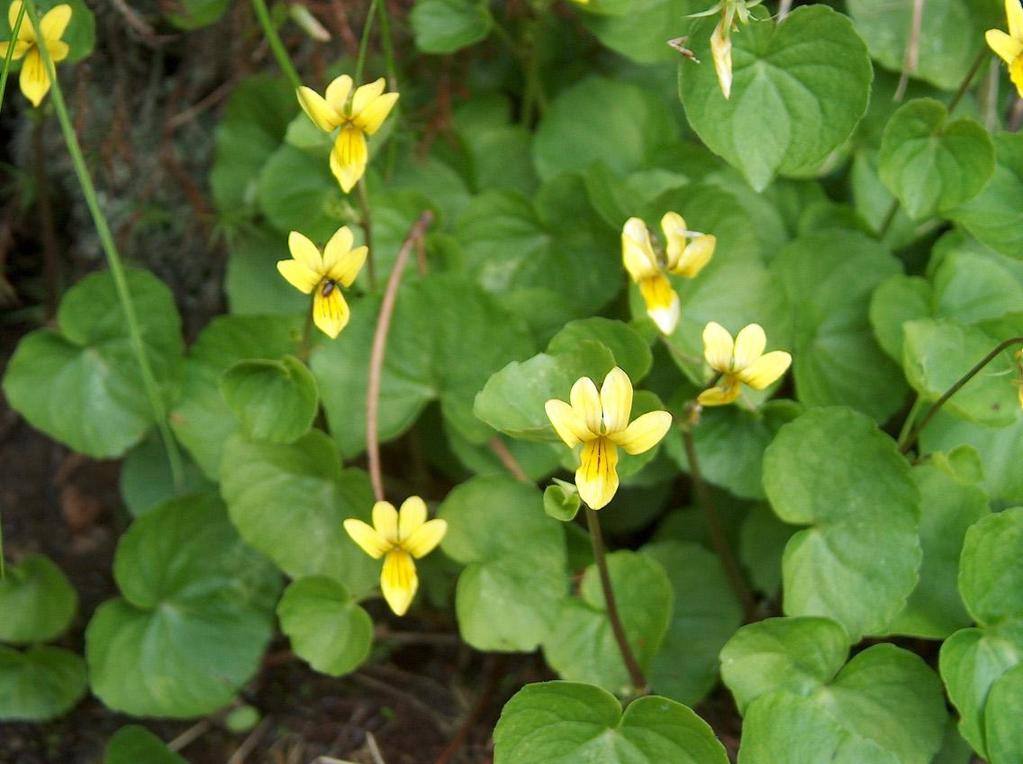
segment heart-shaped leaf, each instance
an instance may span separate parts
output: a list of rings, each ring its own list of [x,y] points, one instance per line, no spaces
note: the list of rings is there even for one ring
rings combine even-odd
[[[282,631],[289,636],[294,652],[318,671],[333,676],[341,676],[354,670],[368,657],[373,637],[373,623],[368,613],[358,605],[343,584],[333,579],[317,576],[297,580],[289,585],[277,606]]]
[[[0,640],[15,643],[27,643],[47,641],[60,635],[69,625],[77,609],[78,595],[60,568],[48,558],[41,555],[33,555],[23,559],[17,564],[6,568],[4,578],[0,579],[0,612],[3,616],[0,620]]]

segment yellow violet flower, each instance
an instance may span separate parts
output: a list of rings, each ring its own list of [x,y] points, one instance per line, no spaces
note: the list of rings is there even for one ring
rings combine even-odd
[[[620,484],[617,473],[618,446],[630,454],[642,453],[654,447],[666,434],[671,424],[671,415],[666,411],[655,411],[644,414],[630,423],[633,395],[633,386],[627,374],[617,366],[607,374],[599,393],[593,381],[587,377],[580,378],[571,389],[570,403],[556,399],[548,400],[545,405],[546,413],[559,437],[571,448],[582,443],[580,466],[574,475],[581,499],[595,511],[610,503]]]
[[[447,532],[447,522],[442,519],[427,520],[427,506],[420,497],[412,496],[403,503],[399,511],[389,502],[377,501],[372,510],[373,526],[357,519],[346,519],[342,525],[350,537],[369,555],[375,559],[384,558],[381,576],[381,587],[384,598],[394,613],[400,616],[406,613],[418,589],[418,579],[413,559],[423,558],[437,546]]]
[[[1018,377],[1017,383],[1019,400],[1021,408],[1023,408],[1023,350],[1019,350],[1015,355],[1017,365]]]
[[[999,29],[991,29],[986,32],[986,41],[991,49],[1008,64],[1010,77],[1017,89],[1020,97],[1023,97],[1023,7],[1018,0],[1006,0],[1005,5],[1009,34]]]
[[[677,212],[668,212],[660,220],[665,242],[664,265],[654,251],[649,231],[641,219],[634,217],[626,221],[621,234],[623,263],[632,280],[638,285],[649,315],[663,333],[669,336],[676,328],[681,312],[679,299],[664,272],[694,279],[714,255],[716,236],[687,231],[685,220]]]
[[[353,235],[348,227],[341,227],[328,241],[322,253],[308,238],[295,230],[289,234],[289,248],[293,259],[277,261],[278,272],[294,287],[307,294],[315,292],[313,300],[313,319],[316,327],[334,339],[349,322],[350,310],[340,290],[351,286],[365,261],[368,251],[366,246],[352,248]]]
[[[734,341],[730,333],[717,322],[710,322],[704,327],[703,338],[705,359],[712,369],[722,375],[717,385],[706,390],[699,395],[698,402],[706,406],[726,405],[737,400],[741,393],[741,385],[745,384],[757,390],[764,389],[781,377],[791,364],[791,355],[783,351],[773,351],[765,354],[766,334],[759,324],[749,324],[739,332]]]
[[[38,107],[50,89],[51,83],[39,50],[40,42],[37,38],[32,24],[26,14],[22,21],[17,38],[13,43],[12,60],[24,59],[20,75],[20,88],[22,92],[34,106]],[[54,64],[63,60],[68,56],[70,48],[61,38],[69,23],[72,15],[71,5],[61,4],[50,9],[39,21],[39,30],[44,44]],[[14,0],[9,7],[8,18],[10,27],[13,31],[22,7],[22,0]],[[11,41],[0,41],[0,57],[6,57]]]
[[[367,137],[377,132],[399,98],[399,93],[384,93],[385,82],[383,78],[356,88],[352,94],[354,82],[350,76],[342,75],[329,83],[324,98],[306,86],[299,87],[297,94],[300,105],[310,119],[322,130],[329,133],[340,128],[330,156],[330,167],[344,192],[348,193],[363,176],[368,159]]]

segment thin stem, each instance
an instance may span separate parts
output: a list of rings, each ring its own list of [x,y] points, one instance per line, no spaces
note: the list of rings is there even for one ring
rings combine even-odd
[[[301,85],[301,80],[281,39],[274,27],[264,0],[252,0],[253,7],[268,43],[280,67],[290,82],[293,88],[297,90]]]
[[[937,399],[929,408],[917,425],[913,427],[905,438],[901,438],[898,445],[901,453],[906,454],[913,445],[921,432],[945,403],[1003,351],[1015,345],[1023,345],[1023,336],[1017,336],[1001,342],[968,371]]]
[[[313,323],[313,311],[315,303],[315,292],[310,298],[309,305],[309,309],[307,310],[299,345],[298,352],[298,356],[301,361],[306,362],[309,356],[311,348],[311,334]]]
[[[372,345],[368,375],[366,406],[366,431],[368,467],[376,501],[384,500],[384,494],[379,449],[378,425],[379,401],[382,367],[386,352],[387,337],[399,286],[406,263],[417,240],[423,237],[433,218],[433,212],[425,210],[410,229],[400,249],[389,277],[381,305]]]
[[[522,467],[499,436],[494,436],[489,442],[489,447],[502,464],[509,472],[513,477],[522,482],[530,483],[532,482]]]
[[[389,11],[386,0],[378,0],[378,11],[380,27],[380,38],[385,60],[385,65],[391,91],[398,91],[397,69],[392,36]]]
[[[726,536],[714,503],[702,475],[691,424],[682,427],[683,441],[697,501],[705,517],[710,534],[711,542],[721,562],[730,584],[741,603],[747,623],[756,620],[756,605],[753,593],[744,577]]]
[[[14,42],[18,39],[18,35],[25,16],[26,8],[22,5],[12,30],[12,34],[5,58],[2,73],[0,73],[0,108],[2,108],[3,98],[6,89],[6,85],[13,59],[13,54],[15,47]]]
[[[377,6],[379,0],[371,0],[371,2],[364,25],[359,48],[354,79],[356,85],[361,84],[368,50],[368,45]]]
[[[924,403],[923,399],[918,395],[915,399],[900,430],[897,441],[898,443],[902,443],[908,436],[913,424],[917,417]]]
[[[362,226],[364,233],[364,242],[368,249],[367,260],[367,273],[370,291],[375,293],[377,289],[377,282],[375,268],[372,229],[372,220],[370,203],[366,185],[365,176],[357,182],[357,194],[359,202]]]
[[[143,386],[168,457],[174,484],[179,487],[183,481],[183,466],[177,444],[168,424],[166,408],[150,365],[123,265],[107,221],[100,207],[94,186],[74,130],[50,54],[46,45],[36,46],[51,81],[51,97],[77,177],[102,245],[128,327],[131,345],[140,369]],[[40,40],[39,21],[34,0],[25,0],[24,5],[37,36]]]
[[[877,235],[879,239],[884,239],[894,221],[900,206],[899,198],[894,198],[879,227]]]
[[[530,28],[528,58],[524,61],[525,77],[525,90],[523,98],[522,121],[524,125],[528,127],[532,124],[534,117],[534,111],[538,111],[542,114],[545,104],[545,99],[540,78],[540,64],[536,36],[538,25],[534,22]]]
[[[586,516],[595,562],[598,570],[612,632],[617,643],[624,663],[635,691],[637,695],[645,694],[647,690],[646,679],[627,639],[617,606],[605,554],[605,549],[598,516],[596,511],[586,506]]]

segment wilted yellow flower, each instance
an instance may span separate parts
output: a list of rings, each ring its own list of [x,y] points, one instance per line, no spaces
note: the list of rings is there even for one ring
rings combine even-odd
[[[574,476],[581,497],[591,509],[597,510],[607,505],[616,493],[619,483],[617,468],[619,445],[629,454],[642,453],[654,447],[666,434],[671,424],[671,415],[666,411],[655,411],[644,414],[630,423],[633,395],[633,387],[627,374],[617,366],[606,375],[599,394],[593,381],[587,377],[580,378],[571,389],[570,403],[555,399],[548,400],[545,405],[546,413],[559,437],[571,448],[582,443],[581,463]]]
[[[724,405],[734,402],[741,395],[741,383],[758,390],[764,389],[781,377],[791,364],[791,355],[783,351],[773,351],[765,354],[766,334],[759,324],[751,324],[741,329],[734,341],[730,333],[717,322],[710,322],[704,327],[703,338],[705,359],[712,369],[720,373],[721,377],[717,385],[702,392],[697,399],[700,404],[708,406]]]
[[[714,66],[721,90],[725,98],[729,100],[732,81],[732,45],[730,37],[730,30],[726,25],[723,18],[716,26],[710,38],[711,53]]]
[[[37,38],[32,24],[25,14],[17,38],[13,43],[12,60],[18,60],[24,57],[20,77],[20,89],[33,105],[38,107],[49,90],[51,85],[50,78],[42,59],[39,49],[40,42]],[[72,15],[71,5],[61,4],[50,9],[39,21],[39,30],[44,44],[54,64],[65,59],[69,53],[69,46],[61,38],[69,23]],[[13,31],[22,7],[22,0],[14,0],[9,7],[8,18],[10,27]],[[1,41],[0,46],[0,58],[6,57],[11,41]]]
[[[321,130],[330,133],[340,128],[330,156],[330,167],[344,192],[348,193],[363,176],[368,159],[367,137],[377,132],[398,99],[399,93],[384,93],[385,83],[383,78],[356,88],[352,95],[354,82],[349,75],[341,75],[328,85],[324,98],[308,87],[302,86],[297,91],[299,103],[307,115]]]
[[[991,29],[986,32],[986,40],[991,49],[1008,64],[1010,77],[1017,89],[1020,97],[1023,97],[1023,7],[1018,0],[1006,0],[1005,5],[1009,34],[999,29]]]
[[[377,501],[372,510],[373,526],[357,519],[346,519],[342,525],[350,537],[369,555],[375,559],[384,558],[381,576],[381,589],[384,597],[393,612],[400,616],[406,613],[418,589],[418,579],[414,561],[430,553],[441,541],[447,531],[447,522],[442,519],[427,520],[427,506],[420,497],[412,496],[403,503],[399,511],[389,502]]]
[[[292,285],[306,294],[314,292],[313,307],[313,317],[316,327],[334,339],[349,322],[350,310],[339,288],[351,286],[365,261],[368,251],[366,246],[352,248],[353,235],[348,227],[342,227],[328,241],[322,254],[313,242],[297,231],[292,231],[289,236],[289,248],[293,259],[277,261],[277,267],[282,276]]]
[[[687,230],[685,221],[679,213],[669,212],[660,219],[665,241],[664,262],[660,260],[654,250],[649,231],[641,219],[634,217],[626,221],[621,234],[623,263],[632,280],[638,285],[649,315],[664,334],[672,334],[680,318],[680,301],[664,272],[694,279],[713,256],[717,237]]]

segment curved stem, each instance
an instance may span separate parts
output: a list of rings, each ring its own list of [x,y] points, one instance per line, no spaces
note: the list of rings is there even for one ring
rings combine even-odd
[[[0,73],[0,108],[2,108],[3,98],[6,89],[6,85],[13,59],[14,47],[14,41],[18,39],[18,35],[25,17],[26,8],[23,4],[12,28],[11,39],[4,61],[2,73]],[[2,575],[2,567],[0,567],[0,575]]]
[[[128,327],[131,346],[140,369],[143,386],[167,454],[175,487],[183,483],[183,466],[176,442],[168,424],[167,411],[149,362],[133,300],[127,282],[126,273],[107,221],[100,207],[94,186],[69,116],[50,53],[44,44],[37,47],[51,82],[51,96],[77,177],[102,245]],[[39,20],[34,0],[25,0],[24,5],[38,39],[40,39]]]
[[[384,500],[384,495],[379,450],[378,423],[379,401],[382,367],[386,352],[386,343],[398,289],[406,263],[417,240],[422,238],[433,219],[433,213],[428,210],[423,212],[410,229],[400,249],[389,277],[381,305],[372,344],[368,375],[366,406],[366,432],[368,468],[376,501]]]
[[[264,0],[252,0],[253,7],[268,43],[280,67],[290,82],[293,88],[297,90],[301,85],[301,80],[282,41],[274,27]]]
[[[354,79],[356,86],[361,85],[368,49],[369,38],[371,33],[376,11],[378,0],[371,0],[370,6],[366,16],[359,48]]]
[[[606,560],[605,549],[597,512],[586,506],[586,517],[595,561],[599,574],[607,611],[612,631],[636,694],[641,695],[647,692],[646,679],[629,643],[619,613]]]
[[[898,446],[901,453],[906,454],[913,445],[921,432],[933,417],[948,400],[1002,352],[1013,345],[1023,345],[1023,335],[1002,341],[959,379],[932,404],[918,424],[913,427],[905,438],[900,438]]]
[[[754,595],[743,575],[741,569],[729,543],[712,498],[702,475],[691,425],[684,425],[682,429],[683,441],[696,498],[706,520],[712,544],[733,590],[740,601],[747,623],[756,620],[756,605]]]

